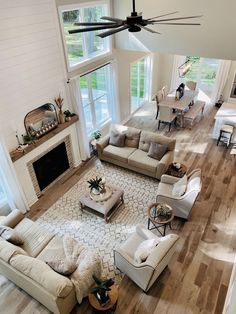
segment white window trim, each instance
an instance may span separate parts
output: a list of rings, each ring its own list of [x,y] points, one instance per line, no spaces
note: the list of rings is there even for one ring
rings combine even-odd
[[[86,58],[85,58],[80,62],[76,64],[73,66],[70,65],[69,60],[67,47],[65,38],[64,33],[64,28],[63,23],[62,14],[64,11],[75,10],[80,8],[95,7],[93,6],[103,5],[103,4],[107,5],[107,15],[111,15],[111,1],[109,0],[98,0],[98,1],[79,3],[77,3],[69,5],[59,6],[58,9],[58,14],[59,16],[61,36],[63,44],[64,55],[67,67],[68,72],[71,72],[82,67],[87,65],[88,64],[92,61],[93,62],[98,61],[112,54],[112,41],[111,37],[108,37],[108,43],[107,50],[96,54],[94,57]]]
[[[100,123],[99,124],[95,123],[96,119],[95,109],[95,105],[94,103],[97,98],[93,99],[91,95],[91,102],[87,105],[91,107],[92,120],[94,127],[95,128],[87,133],[87,134],[89,138],[91,137],[91,133],[97,129],[101,129],[104,128],[111,123],[112,119],[112,115],[113,109],[111,106],[111,101],[110,103],[109,98],[112,98],[114,106],[118,105],[117,104],[116,93],[115,89],[116,87],[114,83],[113,88],[111,88],[112,76],[112,72],[114,69],[112,62],[107,62],[103,64],[90,70],[89,73],[84,72],[84,73],[79,76],[82,77],[92,73],[100,68],[110,65],[111,69],[109,74],[110,78],[108,78],[107,84],[109,85],[108,88],[108,92],[106,93],[108,100],[108,104],[109,118],[108,118],[104,120]],[[90,82],[89,83],[89,94],[91,94],[92,90]],[[80,93],[81,95],[81,91],[80,89]],[[85,108],[84,106],[81,107]],[[82,100],[82,95],[81,98]]]
[[[130,63],[130,84],[130,91],[129,95],[130,103],[130,114],[132,114],[136,112],[139,108],[150,100],[150,92],[152,81],[152,67],[153,59],[152,55],[146,55]],[[131,111],[132,105],[132,90],[131,86],[132,70],[132,65],[137,63],[141,61],[143,59],[148,59],[147,70],[147,74],[150,73],[150,79],[145,83],[146,87],[145,101],[139,103],[138,107],[133,111]],[[138,73],[139,71],[139,66],[138,68]],[[140,83],[139,86],[137,87],[140,87]]]

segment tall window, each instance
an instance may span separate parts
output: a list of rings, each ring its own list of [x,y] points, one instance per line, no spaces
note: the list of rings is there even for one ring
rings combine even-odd
[[[80,78],[80,86],[82,102],[85,119],[86,126],[86,130],[88,135],[93,131],[100,128],[107,122],[111,119],[111,115],[112,107],[115,103],[114,98],[114,87],[112,83],[112,79],[111,75],[112,65],[108,64],[85,75]]]
[[[197,82],[198,88],[202,90],[206,94],[210,97],[214,86],[219,63],[219,60],[206,58],[194,57],[186,57],[191,60],[193,63],[190,70],[186,75],[185,77],[185,81],[192,80]]]
[[[83,33],[71,34],[68,33],[68,30],[77,29],[80,27],[78,26],[74,26],[74,22],[99,22],[101,17],[108,14],[108,3],[105,1],[99,1],[96,6],[95,4],[82,6],[82,4],[75,5],[68,7],[60,7],[60,15],[62,30],[64,38],[65,49],[68,65],[70,69],[87,60],[98,56],[106,53],[110,51],[110,47],[109,38],[103,39],[97,36],[96,36],[100,31],[87,32]]]
[[[131,64],[131,78],[130,82],[131,86],[131,113],[138,109],[143,103],[148,100],[149,88],[150,76],[149,78],[150,72],[150,57],[145,57],[136,62]]]

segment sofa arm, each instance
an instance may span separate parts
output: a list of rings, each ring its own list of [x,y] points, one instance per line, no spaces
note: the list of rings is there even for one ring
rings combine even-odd
[[[104,137],[98,141],[97,140],[96,146],[98,153],[99,159],[101,155],[104,148],[109,144],[109,140],[110,136],[108,135]]]
[[[171,164],[173,162],[174,158],[174,151],[168,151],[162,158],[159,162],[157,166],[156,174],[156,178],[160,180],[162,175],[167,169],[170,163]]]
[[[146,263],[155,269],[156,268],[158,264],[160,264],[163,260],[173,248],[174,247],[175,247],[177,242],[179,238],[179,236],[175,234],[171,234],[161,238],[161,240],[155,249],[153,249],[153,250],[149,256],[146,261]]]
[[[13,228],[21,221],[24,217],[23,213],[19,210],[18,209],[14,209],[13,211],[1,220],[1,224],[5,226],[7,226]]]

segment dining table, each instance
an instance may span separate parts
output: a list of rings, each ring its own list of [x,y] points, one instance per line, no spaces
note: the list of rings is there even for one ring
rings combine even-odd
[[[184,112],[194,100],[195,98],[198,94],[198,90],[185,90],[184,94],[181,98],[177,100],[176,97],[176,91],[174,90],[165,97],[159,102],[159,106],[169,107],[170,108],[179,112],[180,116],[180,126],[183,127],[184,127]]]

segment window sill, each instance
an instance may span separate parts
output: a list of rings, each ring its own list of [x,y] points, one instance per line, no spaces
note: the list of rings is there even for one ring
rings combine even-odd
[[[110,50],[108,50],[104,52],[96,55],[93,56],[95,57],[90,57],[86,59],[82,60],[84,61],[79,62],[73,66],[68,65],[68,72],[72,72],[80,68],[97,61],[104,59],[104,58],[109,56],[112,55],[112,51]]]

